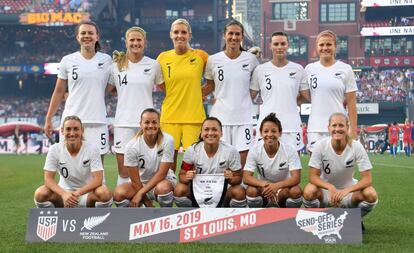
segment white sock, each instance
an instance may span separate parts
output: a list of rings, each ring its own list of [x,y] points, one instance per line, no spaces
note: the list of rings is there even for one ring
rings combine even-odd
[[[300,197],[295,199],[291,198],[287,198],[286,201],[286,207],[289,208],[300,208],[302,204],[302,197]]]
[[[175,200],[177,206],[180,207],[193,207],[192,202],[188,197],[178,197],[174,196],[174,200]]]
[[[363,201],[358,204],[358,207],[361,208],[361,217],[363,217],[373,210],[376,206],[378,202],[378,198],[374,203],[366,202],[368,201]]]
[[[157,200],[159,203],[161,207],[172,207],[173,205],[173,199],[174,201],[173,192],[171,191],[166,194],[160,195],[157,196]]]
[[[261,196],[253,197],[246,196],[247,202],[248,207],[253,208],[259,208],[263,207],[263,198]]]
[[[303,199],[303,203],[305,208],[319,208],[320,206],[320,201],[318,199],[310,200],[309,201],[304,198]]]
[[[106,202],[102,202],[96,201],[95,203],[95,207],[98,208],[107,208],[111,207],[113,202],[113,198],[110,199],[110,200]]]
[[[119,208],[129,207],[130,201],[129,199],[124,199],[124,200],[117,202],[119,201],[115,201],[115,205]]]
[[[243,208],[247,207],[247,200],[245,199],[241,200],[237,200],[233,198],[230,201],[229,206],[232,207],[239,208]]]
[[[117,186],[122,184],[125,183],[130,182],[130,178],[128,177],[122,177],[119,175],[118,174],[117,182]]]
[[[50,201],[41,202],[37,202],[35,199],[34,201],[37,208],[55,208],[55,205]]]

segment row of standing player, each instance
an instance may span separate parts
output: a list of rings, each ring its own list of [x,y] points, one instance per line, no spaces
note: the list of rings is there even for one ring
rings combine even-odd
[[[132,121],[137,118],[137,108],[147,108],[136,106],[131,111],[126,108],[126,104],[135,104],[151,96],[135,98],[136,94],[149,94],[143,88],[160,82],[166,93],[162,109],[161,128],[173,136],[175,145],[175,158],[179,146],[188,147],[198,138],[202,121],[205,117],[202,105],[202,96],[214,91],[216,101],[210,114],[223,121],[223,139],[236,147],[240,153],[242,166],[244,166],[252,136],[251,99],[260,90],[265,100],[261,117],[267,114],[266,110],[273,111],[287,127],[284,135],[287,141],[294,144],[302,143],[299,117],[296,109],[298,93],[301,100],[311,100],[313,109],[309,122],[309,138],[311,144],[327,134],[325,123],[332,112],[344,112],[347,105],[350,118],[350,136],[356,137],[356,87],[351,67],[335,59],[336,35],[328,30],[319,34],[316,41],[320,61],[307,66],[306,71],[299,65],[287,60],[288,39],[285,33],[272,34],[270,46],[273,54],[273,60],[256,68],[258,61],[252,55],[243,51],[241,44],[244,34],[243,26],[238,21],[232,21],[225,26],[223,37],[225,44],[224,50],[210,57],[202,50],[196,50],[188,47],[192,35],[190,26],[186,20],[178,19],[172,24],[170,34],[175,49],[160,54],[157,62],[144,56],[145,40],[145,32],[139,28],[132,28],[126,32],[127,53],[114,57],[117,64],[112,67],[110,57],[98,52],[99,30],[93,22],[79,25],[76,32],[77,39],[81,46],[80,52],[63,57],[58,79],[46,119],[45,129],[47,133],[51,131],[51,119],[60,103],[68,85],[69,95],[62,118],[67,115],[79,115],[85,123],[85,139],[102,144],[101,152],[106,153],[107,136],[104,101],[105,87],[110,75],[118,93],[117,117]],[[128,173],[122,161],[123,157],[122,148],[136,131],[138,125],[121,122],[116,125],[115,145],[119,144],[119,183],[126,181]],[[148,83],[141,85],[138,93],[129,90],[133,83],[147,76],[151,76]],[[207,82],[200,91],[200,82],[204,69]],[[130,79],[135,75],[139,75],[138,80]],[[162,75],[155,75],[160,67]],[[124,104],[125,108],[118,111]]]

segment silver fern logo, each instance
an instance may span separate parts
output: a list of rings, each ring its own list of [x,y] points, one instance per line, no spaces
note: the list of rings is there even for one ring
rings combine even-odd
[[[84,228],[88,230],[90,230],[95,227],[99,225],[105,221],[108,217],[111,214],[109,213],[106,214],[102,216],[92,216],[84,220],[84,224],[82,228],[81,229],[82,232]]]

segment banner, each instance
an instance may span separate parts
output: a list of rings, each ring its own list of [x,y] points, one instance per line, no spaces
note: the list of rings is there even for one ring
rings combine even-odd
[[[357,114],[379,114],[379,104],[377,103],[357,103]],[[300,114],[303,115],[310,115],[311,111],[311,104],[309,103],[305,103],[300,105]]]
[[[15,144],[14,140],[9,138],[0,138],[0,154],[11,154],[16,153],[16,147]],[[32,154],[39,153],[40,143],[34,139],[30,139],[27,144],[28,145],[27,150],[27,154]],[[40,153],[47,153],[49,148],[50,144],[48,139],[44,138],[42,141],[42,152]],[[26,154],[26,150],[25,145],[22,138],[20,138],[20,146],[17,152],[18,153]]]
[[[130,242],[134,243],[147,242],[163,243],[172,242],[190,242],[251,243],[285,243],[296,244],[300,243],[329,244],[362,244],[362,238],[360,209],[308,209],[286,208],[154,208],[74,208],[62,209],[30,209],[26,238],[27,242]]]
[[[394,6],[401,6],[414,5],[414,0],[362,0],[361,5],[365,7],[375,7]]]
[[[225,197],[227,190],[228,184],[223,174],[196,174],[191,183],[191,198],[194,206],[203,207],[218,207],[222,206],[223,201]]]
[[[401,36],[414,35],[414,26],[399,26],[397,27],[363,27],[360,32],[361,36]]]
[[[369,61],[368,65],[369,65],[373,67],[411,67],[414,62],[414,56],[382,56],[384,57],[376,56],[371,56],[373,57],[369,57]]]
[[[19,19],[20,24],[27,25],[52,26],[56,26],[75,25],[80,23],[83,21],[90,21],[90,14],[82,12],[44,12],[42,13],[24,13],[20,15],[20,21]]]
[[[15,74],[30,73],[34,73],[43,74],[44,70],[43,65],[29,64],[24,64],[20,65],[0,65],[0,74]]]

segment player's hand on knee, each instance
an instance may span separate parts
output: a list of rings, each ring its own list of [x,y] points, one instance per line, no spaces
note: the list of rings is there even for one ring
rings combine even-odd
[[[78,197],[73,194],[73,192],[65,192],[62,197],[64,203],[64,207],[76,207],[78,203]]]
[[[130,202],[130,207],[139,207],[141,204],[142,198],[142,194],[139,192],[136,194],[135,195]]]

